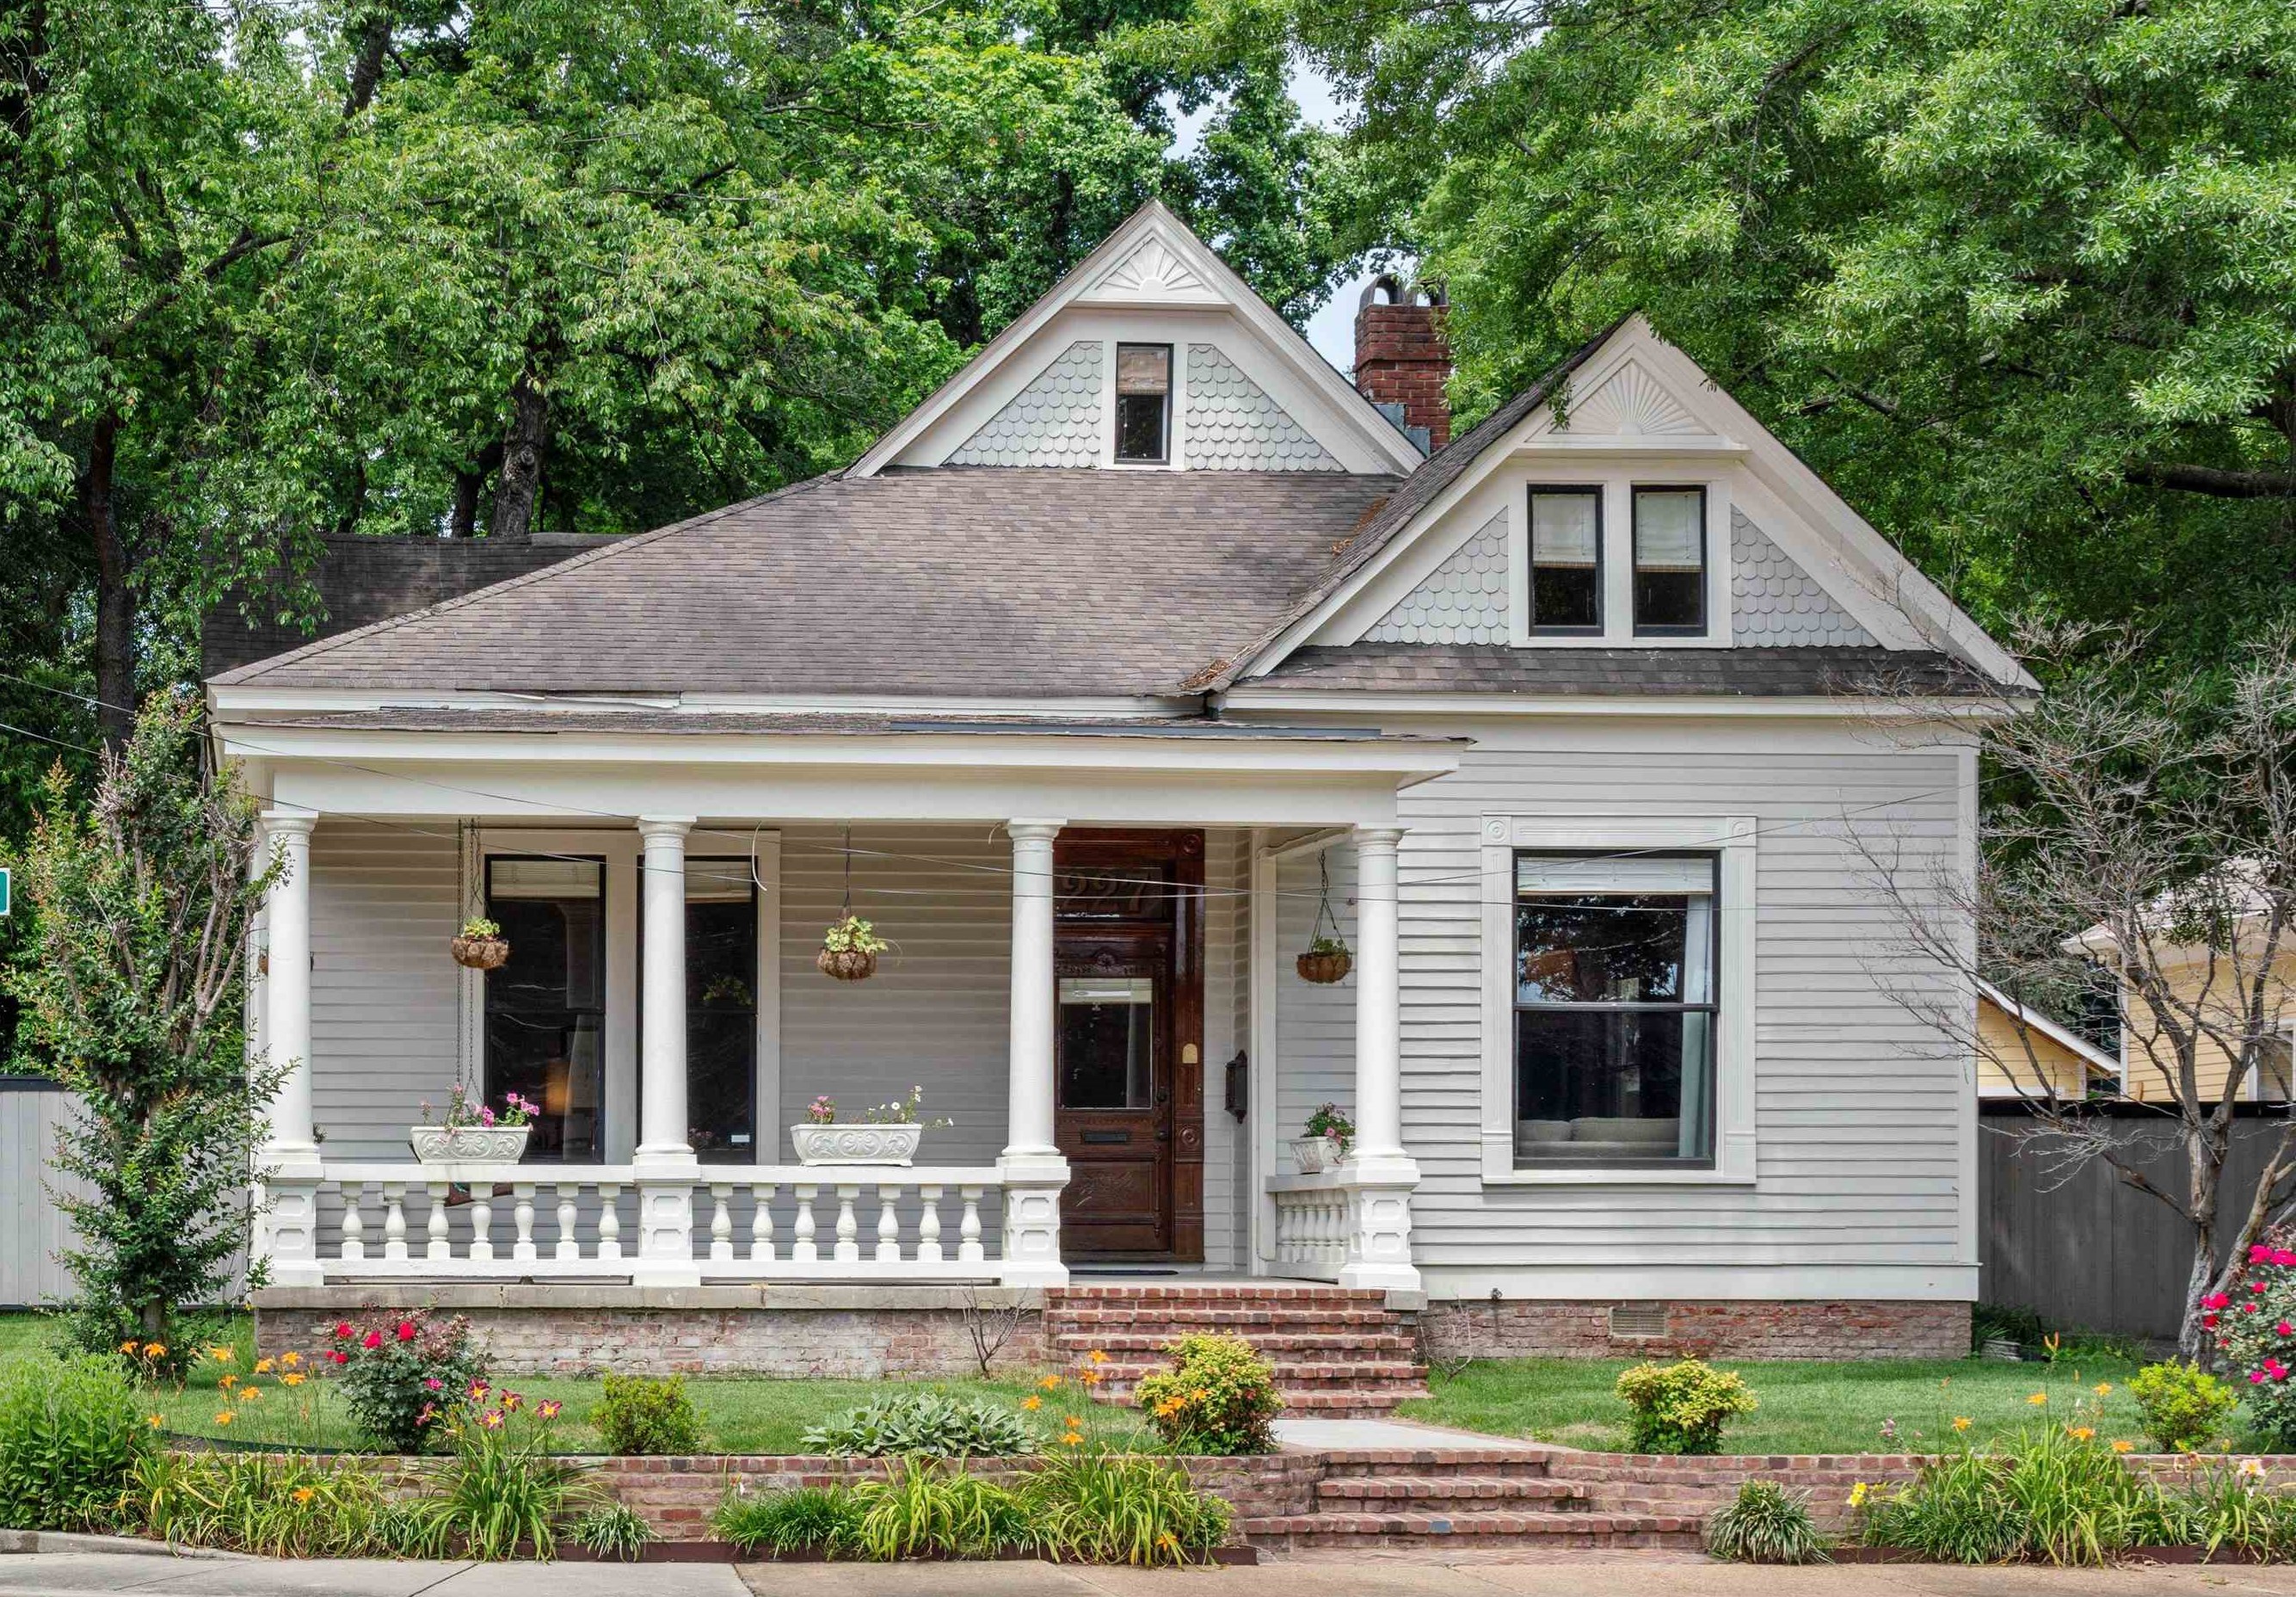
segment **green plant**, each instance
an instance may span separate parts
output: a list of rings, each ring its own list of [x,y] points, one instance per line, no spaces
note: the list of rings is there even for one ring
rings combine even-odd
[[[574,1541],[595,1556],[635,1561],[642,1555],[644,1546],[656,1538],[654,1531],[644,1517],[627,1505],[617,1502],[599,1505],[579,1515],[569,1533]]]
[[[501,928],[498,923],[483,916],[474,916],[466,918],[460,926],[458,936],[471,939],[494,939],[501,936]]]
[[[882,953],[890,948],[890,943],[875,933],[872,922],[849,912],[824,930],[822,945],[824,951],[834,952]]]
[[[1706,1527],[1707,1548],[1715,1557],[1738,1561],[1784,1564],[1800,1564],[1825,1560],[1826,1545],[1811,1516],[1807,1493],[1790,1493],[1775,1481],[1754,1479],[1742,1483],[1734,1500],[1710,1518]]]
[[[442,1434],[437,1420],[456,1403],[484,1396],[484,1365],[463,1316],[439,1320],[417,1310],[372,1322],[340,1321],[332,1330],[326,1359],[337,1371],[336,1383],[355,1424],[387,1449],[400,1453],[416,1453]]]
[[[602,1400],[590,1411],[590,1422],[600,1433],[609,1451],[617,1454],[692,1454],[702,1447],[701,1425],[682,1377],[652,1378],[608,1374],[603,1378]]]
[[[806,1431],[801,1445],[833,1455],[874,1457],[905,1455],[926,1457],[1011,1456],[1036,1452],[1037,1440],[1017,1415],[991,1403],[970,1397],[955,1398],[934,1392],[897,1393],[849,1411]]]
[[[2177,1527],[2172,1538],[2176,1543],[2201,1545],[2212,1560],[2221,1551],[2263,1561],[2284,1561],[2296,1553],[2296,1497],[2269,1488],[2261,1461],[2249,1460],[2235,1467],[2223,1461],[2194,1469],[2168,1501]]]
[[[62,1255],[80,1288],[72,1308],[75,1340],[87,1352],[111,1352],[127,1338],[172,1347],[177,1306],[221,1296],[250,1238],[248,1182],[266,1105],[285,1074],[287,1061],[248,1061],[242,1028],[244,958],[250,917],[282,867],[258,860],[257,804],[231,767],[205,775],[201,704],[196,695],[160,691],[148,699],[125,746],[104,753],[94,799],[85,814],[60,764],[37,796],[31,833],[14,861],[28,931],[16,938],[4,986],[20,1007],[16,1047],[28,1066],[57,1079],[73,1096],[57,1145],[55,1203],[71,1221],[76,1241]]]
[[[753,1495],[729,1492],[712,1514],[711,1526],[716,1534],[747,1556],[762,1552],[776,1556],[802,1552],[818,1552],[829,1558],[858,1550],[862,1510],[851,1492],[840,1488],[809,1487]]]
[[[1311,938],[1305,951],[1315,956],[1345,955],[1351,951],[1342,939],[1332,934],[1320,933]]]
[[[1852,1494],[1852,1506],[1863,1509],[1862,1536],[1869,1544],[1897,1546],[1939,1561],[1988,1564],[2021,1557],[2060,1565],[2100,1566],[2134,1547],[2166,1544],[2178,1540],[2185,1526],[2175,1504],[2157,1486],[2126,1468],[2115,1453],[2095,1441],[2092,1427],[2062,1424],[2028,1428],[1998,1453],[1956,1453],[1926,1465],[1912,1485],[1899,1493],[1867,1501],[1864,1487]]]
[[[1724,1427],[1731,1418],[1752,1412],[1758,1405],[1755,1395],[1737,1373],[1715,1371],[1698,1359],[1685,1359],[1669,1366],[1646,1362],[1620,1374],[1615,1393],[1628,1405],[1628,1447],[1631,1452],[1659,1454],[1708,1454],[1718,1453]]]
[[[881,1561],[939,1555],[982,1556],[1027,1541],[1031,1531],[1029,1518],[1020,1500],[1003,1486],[931,1459],[903,1458],[891,1461],[885,1479],[862,1482],[852,1494],[859,1516],[855,1542],[865,1557]]]
[[[2171,1361],[2148,1365],[2129,1379],[2128,1388],[2140,1411],[2146,1436],[2161,1452],[2181,1452],[2200,1449],[2213,1441],[2238,1405],[2238,1395],[2222,1380],[2194,1364]]]
[[[1352,1146],[1356,1130],[1351,1119],[1333,1103],[1326,1102],[1313,1111],[1305,1123],[1304,1134],[1311,1138],[1327,1137],[1335,1139],[1343,1156]],[[1334,951],[1311,948],[1310,952],[1345,951],[1344,947]]]
[[[392,1501],[383,1479],[354,1462],[265,1453],[185,1455],[153,1451],[139,1465],[119,1522],[124,1527],[171,1543],[250,1552],[269,1557],[327,1558],[394,1556],[411,1546],[408,1516]]]
[[[1271,1366],[1250,1344],[1236,1337],[1193,1334],[1167,1345],[1171,1364],[1142,1379],[1137,1388],[1137,1400],[1157,1435],[1177,1451],[1210,1454],[1259,1453],[1275,1451],[1272,1420],[1283,1405]]]
[[[101,1524],[118,1503],[138,1465],[153,1451],[157,1429],[117,1358],[77,1353],[62,1358],[29,1358],[0,1363],[0,1525],[26,1528],[77,1529]]]
[[[2200,1299],[2202,1325],[2226,1354],[2230,1368],[2244,1379],[2236,1386],[2245,1399],[2257,1430],[2281,1448],[2296,1447],[2296,1253],[2279,1245],[2286,1239],[2276,1236],[2272,1242],[2250,1248],[2246,1263],[2232,1273],[2223,1288]]]
[[[2021,1306],[1978,1304],[1972,1310],[1972,1350],[1980,1350],[1988,1341],[2006,1340],[2024,1345],[2038,1345],[2048,1328],[2037,1312]]]
[[[569,1520],[604,1503],[603,1494],[574,1467],[546,1453],[544,1432],[559,1413],[559,1404],[545,1402],[529,1412],[519,1394],[475,1385],[465,1400],[439,1415],[439,1427],[454,1444],[455,1453],[427,1494],[413,1506],[416,1551],[423,1557],[500,1560],[517,1556],[524,1546],[545,1560],[553,1555],[560,1530]]]
[[[1197,1489],[1178,1466],[1161,1459],[1082,1448],[1048,1460],[1022,1489],[1032,1541],[1042,1551],[1056,1558],[1096,1563],[1168,1566],[1205,1561],[1227,1538],[1231,1525],[1230,1510],[1222,1500]]]

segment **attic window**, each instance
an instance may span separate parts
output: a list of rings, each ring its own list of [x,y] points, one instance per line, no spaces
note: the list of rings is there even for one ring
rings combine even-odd
[[[1161,464],[1167,462],[1172,361],[1171,345],[1118,344],[1116,363],[1117,399],[1115,458],[1121,462]]]
[[[1637,487],[1633,490],[1634,628],[1638,636],[1698,636],[1706,632],[1705,494],[1703,488]]]
[[[1535,634],[1597,635],[1602,632],[1601,492],[1599,488],[1532,489],[1529,498],[1531,570],[1530,626]]]

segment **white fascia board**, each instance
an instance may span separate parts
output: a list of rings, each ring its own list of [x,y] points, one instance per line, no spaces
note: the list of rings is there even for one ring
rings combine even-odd
[[[1888,720],[1899,724],[1989,720],[2012,712],[1988,701],[1926,700],[1915,705],[1857,698],[1793,696],[1758,698],[1682,696],[1543,696],[1486,692],[1406,693],[1274,688],[1246,686],[1228,690],[1218,699],[1222,711],[1338,713],[1355,720],[1382,715],[1535,717],[1668,717],[1680,719],[1815,719],[1841,720]]]
[[[1095,716],[1137,718],[1194,712],[1201,705],[1200,696],[1173,697],[1119,696],[1022,699],[922,696],[905,697],[858,694],[776,695],[688,692],[660,696],[463,690],[291,687],[210,685],[206,691],[210,710],[219,721],[243,715],[399,709],[544,709],[575,714],[619,708],[650,708],[693,712],[824,713],[873,713],[924,717],[977,714],[1053,719]]]
[[[2120,1063],[2095,1045],[2044,1015],[2016,1002],[1991,984],[1980,979],[1974,984],[1980,996],[2009,1016],[2030,1026],[2050,1041],[2075,1054],[2088,1069],[2099,1074],[2119,1076]]]

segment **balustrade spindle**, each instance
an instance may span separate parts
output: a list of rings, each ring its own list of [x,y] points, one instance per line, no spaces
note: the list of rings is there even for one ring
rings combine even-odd
[[[600,1261],[620,1260],[622,1254],[619,1239],[620,1229],[617,1206],[620,1187],[617,1184],[601,1184],[598,1189],[601,1204],[597,1255]]]
[[[561,1182],[555,1186],[556,1203],[555,1207],[556,1238],[554,1248],[554,1258],[563,1261],[579,1259],[579,1248],[576,1235],[578,1212],[578,1185]]]
[[[800,1185],[793,1188],[798,1203],[793,1231],[792,1263],[811,1264],[817,1261],[814,1206],[818,1190],[815,1185]]]
[[[490,1236],[492,1208],[492,1190],[490,1184],[482,1188],[474,1185],[472,1189],[472,1201],[469,1206],[472,1235],[468,1256],[474,1262],[490,1262],[495,1255]]]
[[[855,1205],[861,1190],[858,1185],[840,1185],[836,1188],[839,1207],[835,1226],[834,1261],[841,1263],[858,1262],[857,1226]]]
[[[776,1188],[774,1184],[756,1183],[750,1189],[754,1206],[751,1228],[750,1257],[753,1262],[771,1262],[775,1260],[774,1224],[770,1205]]]
[[[535,1218],[535,1186],[530,1183],[512,1183],[514,1235],[512,1259],[519,1262],[532,1262],[538,1256],[533,1236]]]
[[[940,1240],[941,1226],[939,1206],[944,1190],[940,1185],[920,1187],[921,1209],[916,1258],[920,1264],[942,1262],[943,1255]]]
[[[361,1183],[345,1182],[341,1189],[343,1206],[340,1231],[340,1256],[346,1261],[359,1261],[365,1258],[364,1222],[360,1208],[365,1188]]]
[[[899,1227],[896,1206],[903,1187],[899,1183],[882,1182],[878,1185],[880,1208],[876,1229],[877,1241],[873,1258],[882,1263],[898,1263],[900,1258]]]
[[[732,1262],[734,1256],[732,1239],[733,1229],[729,1201],[733,1189],[730,1184],[713,1184],[709,1188],[714,1204],[710,1224],[709,1258],[714,1262]]]
[[[959,1263],[980,1263],[985,1260],[979,1206],[984,1190],[977,1185],[960,1188],[963,1209],[960,1223]]]
[[[436,1261],[449,1260],[452,1256],[447,1204],[450,1184],[444,1182],[428,1182],[425,1187],[430,1199],[426,1226],[427,1236],[426,1258]]]
[[[405,1185],[401,1183],[386,1183],[382,1189],[385,1205],[383,1256],[386,1261],[403,1261],[408,1257],[404,1203]]]

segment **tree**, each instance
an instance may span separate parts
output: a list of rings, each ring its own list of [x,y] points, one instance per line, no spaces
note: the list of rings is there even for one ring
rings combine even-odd
[[[2119,1181],[2167,1206],[2189,1229],[2192,1248],[2180,1349],[2188,1358],[2210,1356],[2202,1299],[2224,1288],[2253,1245],[2296,1215],[2296,1119],[2284,1120],[2253,1194],[2224,1186],[2238,1103],[2250,1080],[2286,1083],[2288,1028],[2296,1012],[2296,634],[2277,629],[2239,654],[2219,683],[2194,671],[2161,687],[2144,686],[2133,658],[2143,640],[2130,632],[2062,626],[2027,630],[2021,641],[2033,665],[2054,685],[2040,702],[1970,706],[1993,797],[1977,875],[1896,872],[1870,856],[1876,889],[1895,906],[1913,954],[1964,977],[1961,1000],[1906,1001],[1908,1008],[1959,1056],[1982,1058],[2014,1084],[2031,1113],[2021,1137],[2057,1179],[2100,1160]],[[2052,1011],[2076,1018],[2102,992],[2118,1008],[2127,1057],[2148,1062],[2169,1094],[2146,1115],[2110,1114],[2058,1085],[2034,1017]],[[1987,979],[2013,1000],[2005,1039],[1980,1028],[1967,984]],[[2187,1172],[2181,1184],[2164,1178],[2153,1162],[2173,1148]],[[1910,694],[1894,707],[1900,719],[1935,710]]]
[[[1639,307],[1980,616],[1995,622],[2037,600],[2070,615],[2149,622],[2160,649],[2190,662],[2284,613],[2296,557],[2296,11],[2277,0],[1757,0],[1723,6],[1710,0],[1357,0],[1339,7],[1300,0],[1288,13],[1302,46],[1364,98],[1334,202],[1344,244],[1413,246],[1448,289],[1463,409],[1484,408],[1625,309]]]
[[[249,919],[281,868],[257,868],[256,804],[231,770],[203,771],[204,725],[196,694],[154,695],[123,746],[103,753],[92,803],[84,812],[61,766],[52,775],[17,868],[35,930],[4,976],[21,1009],[17,1054],[26,1066],[60,1081],[74,1100],[55,1163],[86,1190],[53,1190],[80,1239],[64,1256],[79,1281],[75,1334],[90,1349],[108,1349],[129,1335],[174,1346],[169,1321],[178,1306],[211,1299],[249,1241],[249,1183],[262,1114],[285,1068],[247,1060],[242,1012]]]

